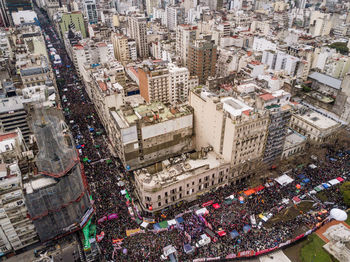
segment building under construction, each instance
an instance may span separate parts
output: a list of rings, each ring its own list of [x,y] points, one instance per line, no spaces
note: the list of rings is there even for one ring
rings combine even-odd
[[[70,133],[60,110],[56,108],[48,108],[37,105],[28,108],[29,124],[35,137],[37,148],[35,154],[36,156],[33,165],[33,172],[29,180],[24,186],[26,203],[30,217],[33,221],[41,241],[45,241],[56,238],[82,228],[93,214],[93,208],[90,201],[88,189],[84,173]]]

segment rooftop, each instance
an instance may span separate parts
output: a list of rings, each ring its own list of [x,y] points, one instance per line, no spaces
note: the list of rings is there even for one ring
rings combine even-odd
[[[285,139],[284,150],[285,150],[300,144],[306,141],[306,137],[300,134],[289,129],[288,132],[288,134]]]
[[[317,126],[317,127],[323,129],[327,129],[338,125],[340,124],[330,118],[327,117],[315,111],[310,110],[308,111],[299,115],[302,119],[310,124]]]
[[[227,98],[222,98],[221,101],[223,104],[223,106],[224,110],[231,114],[233,116],[238,116],[245,112],[253,110],[253,108],[247,105],[241,101],[237,99],[230,97],[225,97]]]
[[[227,163],[214,152],[210,150],[210,152],[202,154],[198,152],[192,154],[188,157],[183,156],[178,158],[178,160],[175,160],[173,164],[166,160],[162,162],[163,170],[152,174],[149,169],[143,169],[135,171],[135,175],[137,176],[139,181],[146,185],[150,187],[161,187],[168,186],[179,181],[195,176],[200,172],[202,173],[203,169],[199,171],[197,170],[201,168],[205,168],[205,170],[212,169],[219,167],[222,165]],[[148,168],[151,169],[152,167]]]
[[[134,107],[128,106],[122,106],[117,112],[113,111],[111,113],[114,118],[117,122],[120,128],[125,128],[132,125],[136,123],[137,120],[141,120],[147,123],[147,122],[151,124],[156,121],[163,122],[168,120],[186,115],[188,115],[192,113],[189,106],[184,105],[177,108],[171,108],[161,102],[154,102],[150,104],[142,104]]]
[[[316,72],[314,72],[309,75],[309,78],[313,79],[321,83],[331,87],[335,89],[340,89],[342,81],[336,78],[334,78],[325,74],[320,73]]]

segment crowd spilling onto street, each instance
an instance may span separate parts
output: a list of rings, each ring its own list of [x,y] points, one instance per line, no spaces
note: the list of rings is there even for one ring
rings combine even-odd
[[[99,245],[107,261],[159,261],[164,247],[171,245],[175,248],[180,261],[201,257],[224,257],[228,254],[251,250],[257,251],[273,248],[320,223],[328,216],[329,210],[335,206],[345,209],[339,189],[340,183],[322,191],[325,201],[318,198],[318,192],[312,193],[315,187],[335,178],[340,178],[341,182],[347,179],[350,172],[350,152],[345,150],[334,152],[330,150],[326,159],[314,161],[315,167],[305,166],[292,169],[287,174],[293,181],[283,186],[270,177],[262,181],[260,189],[249,195],[243,193],[249,189],[245,183],[225,186],[209,192],[190,203],[184,202],[153,215],[148,211],[137,212],[134,203],[138,200],[132,196],[132,183],[120,162],[111,152],[107,136],[95,110],[77,76],[73,65],[68,57],[63,45],[58,39],[54,44],[63,61],[60,70],[61,78],[57,81],[60,97],[65,96],[65,100],[60,103],[78,149],[95,207],[94,221],[97,225],[97,234],[104,233],[104,237],[99,241]],[[153,226],[159,222],[171,220],[181,216],[181,221],[159,231]],[[197,246],[207,228],[214,234],[210,236],[211,243]],[[43,23],[42,25],[46,33],[52,37],[54,33],[51,26]],[[100,222],[98,220],[110,214],[117,214],[117,218]],[[127,236],[125,231],[139,228],[143,230],[134,235]],[[144,218],[153,218],[154,222],[141,227]],[[193,250],[184,252],[184,244],[189,244]],[[203,214],[198,214],[204,203],[208,203]],[[311,203],[307,209],[299,207],[304,203]],[[292,214],[288,213],[292,209],[297,210]],[[124,189],[130,197],[126,198]],[[298,201],[293,201],[297,197]]]

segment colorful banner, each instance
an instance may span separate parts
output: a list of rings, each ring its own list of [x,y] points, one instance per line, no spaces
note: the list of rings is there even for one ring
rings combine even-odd
[[[237,257],[248,257],[253,256],[255,255],[255,251],[251,250],[247,251],[243,251],[238,253]]]
[[[304,237],[304,234],[302,234],[298,236],[294,239],[296,241]]]
[[[141,229],[139,228],[134,229],[126,230],[126,235],[129,236],[136,235],[134,234],[140,233]]]
[[[155,223],[155,219],[153,218],[145,218],[144,216],[143,221],[145,222],[150,223],[152,223],[150,224]]]
[[[111,213],[113,214],[108,215],[107,219],[110,220],[119,218],[117,217],[119,216],[115,213]]]

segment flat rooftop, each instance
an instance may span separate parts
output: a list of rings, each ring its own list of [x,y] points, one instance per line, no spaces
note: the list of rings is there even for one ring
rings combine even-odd
[[[291,130],[288,130],[288,134],[285,139],[284,149],[288,149],[295,146],[300,144],[306,141],[306,137],[298,133]]]
[[[331,87],[335,89],[340,89],[342,81],[339,79],[332,77],[328,75],[316,72],[312,72],[308,77],[321,83]]]
[[[224,110],[231,114],[233,116],[237,116],[241,115],[244,111],[250,111],[254,109],[243,102],[237,99],[230,97],[225,97],[227,98],[222,98],[221,101],[223,104],[223,106]]]
[[[170,107],[161,102],[154,102],[150,104],[141,104],[135,107],[128,106],[124,106],[119,109],[116,113],[111,112],[112,115],[117,122],[120,127],[123,128],[130,126],[136,123],[137,120],[141,120],[147,123],[147,122],[151,123],[155,120],[162,122],[175,118],[191,114],[192,112],[189,106],[185,105],[176,108]]]
[[[315,111],[310,110],[304,114],[299,114],[300,117],[305,121],[322,129],[326,129],[339,125],[339,123],[319,113]]]
[[[200,157],[197,159],[191,159],[191,157],[174,164],[170,164],[169,160],[163,161],[163,165],[166,165],[166,168],[159,172],[152,174],[147,171],[147,169],[143,169],[135,171],[135,175],[137,176],[139,180],[145,184],[150,187],[166,186],[188,178],[197,175],[196,170],[207,166],[211,169],[216,168],[224,164],[228,164],[221,157],[214,152],[210,150],[205,157]],[[196,153],[199,154],[199,152]]]

